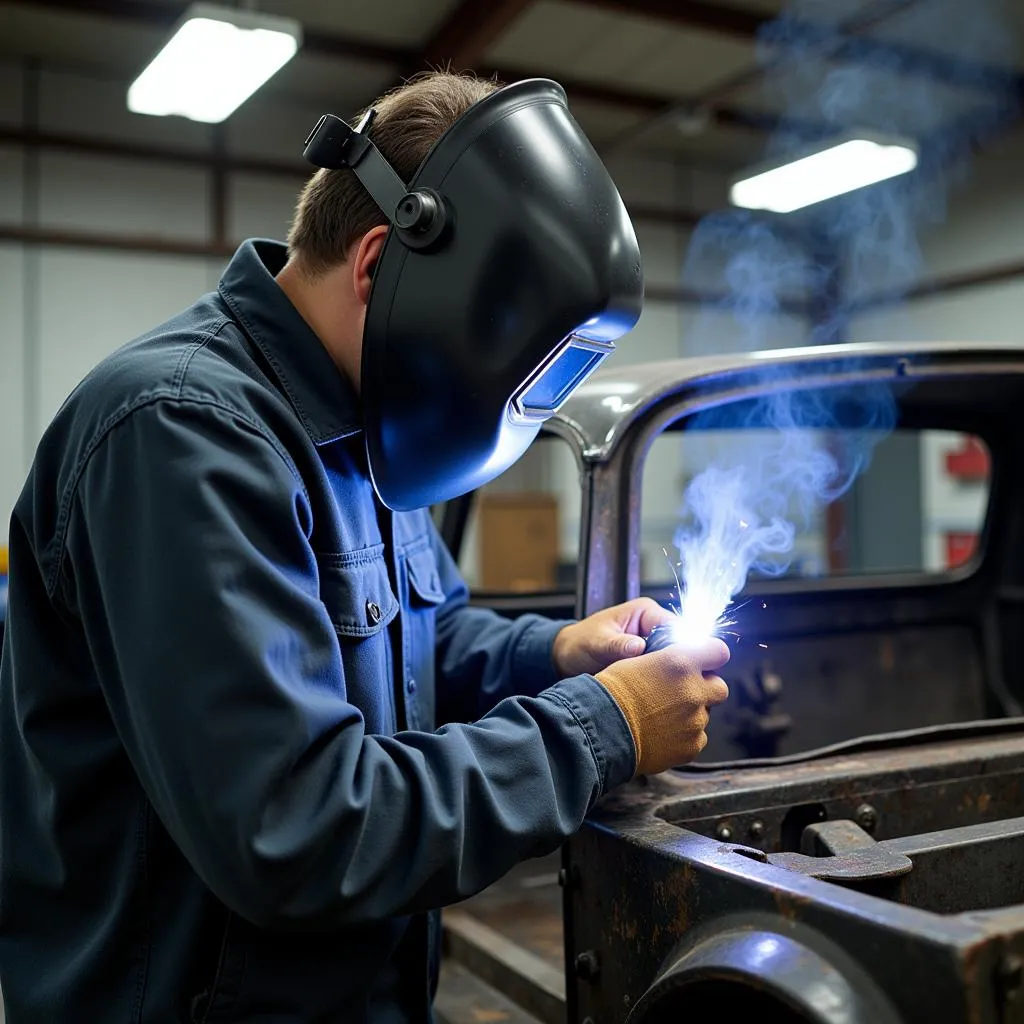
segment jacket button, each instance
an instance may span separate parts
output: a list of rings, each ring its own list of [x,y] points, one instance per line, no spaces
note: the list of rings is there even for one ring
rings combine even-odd
[[[416,682],[414,678],[408,678],[406,685],[407,691],[409,694],[413,694],[416,689]]]
[[[372,601],[367,601],[366,608],[367,617],[371,625],[375,625],[380,622],[382,615],[380,607],[378,604]]]

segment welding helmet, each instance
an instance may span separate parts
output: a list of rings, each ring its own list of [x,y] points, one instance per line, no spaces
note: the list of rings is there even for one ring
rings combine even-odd
[[[403,182],[372,142],[372,109],[355,128],[331,114],[322,117],[306,141],[305,158],[318,167],[351,169],[387,218],[389,229],[374,274],[365,320],[361,374],[365,441],[371,481],[381,501],[392,510],[407,510],[449,500],[485,484],[517,461],[537,434],[542,424],[614,349],[614,340],[633,327],[641,312],[643,287],[639,249],[630,219],[610,175],[568,109],[564,89],[548,80],[527,80],[497,90],[465,112],[434,145],[409,182]]]

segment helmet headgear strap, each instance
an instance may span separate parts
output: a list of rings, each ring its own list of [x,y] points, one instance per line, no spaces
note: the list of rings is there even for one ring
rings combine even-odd
[[[400,240],[409,248],[420,250],[431,248],[441,241],[449,221],[449,212],[445,200],[434,190],[423,188],[410,190],[370,139],[368,134],[377,112],[371,108],[363,116],[355,128],[336,115],[324,114],[305,141],[303,157],[314,166],[331,170],[350,168],[393,227]]]

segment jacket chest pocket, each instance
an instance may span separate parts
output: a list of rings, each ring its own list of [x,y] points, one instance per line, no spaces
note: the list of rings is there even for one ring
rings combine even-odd
[[[411,729],[433,730],[435,718],[436,611],[445,600],[435,555],[428,545],[407,552],[403,561],[407,587],[408,607],[403,624],[405,681],[404,685],[407,723]]]
[[[387,628],[399,613],[399,602],[390,584],[387,566],[381,545],[353,552],[318,555],[321,598],[339,641],[347,700],[364,715],[367,734],[390,735],[394,733],[397,719],[394,705],[393,662]]]

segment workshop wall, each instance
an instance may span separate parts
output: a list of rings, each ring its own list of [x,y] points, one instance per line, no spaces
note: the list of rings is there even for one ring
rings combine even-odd
[[[1018,129],[995,141],[963,169],[962,176],[949,184],[947,209],[938,212],[940,222],[920,232],[921,266],[908,286],[938,285],[938,294],[916,294],[908,300],[860,314],[849,325],[851,341],[895,341],[1020,342],[1021,310],[1024,306],[1024,205],[1020,200],[1020,168],[1024,159],[1024,131]],[[959,450],[960,442],[954,437],[936,434],[923,438],[918,455],[921,486],[921,537],[923,566],[938,572],[959,556],[957,546],[974,544],[988,501],[987,473],[972,477],[950,475],[947,460]],[[887,283],[868,267],[858,281],[849,281],[848,295],[854,299],[886,287]]]
[[[0,544],[5,543],[8,517],[41,433],[73,385],[110,350],[171,315],[215,284],[225,259],[202,253],[210,247],[215,182],[208,168],[171,161],[20,146],[0,141],[0,229],[25,227],[55,234],[72,231],[168,241],[196,252],[185,256],[0,240]],[[296,164],[296,173],[231,171],[225,180],[224,239],[231,245],[248,236],[282,237],[305,174],[296,156],[303,134],[322,111],[255,98],[220,130],[191,122],[138,117],[124,109],[124,83],[62,68],[27,69],[0,61],[0,128],[33,129],[44,134],[105,140],[114,146],[157,145],[202,155],[221,147],[231,156]],[[808,318],[783,313],[743,319],[672,295],[681,283],[694,287],[693,264],[683,279],[694,232],[676,222],[636,221],[649,293],[641,322],[622,342],[611,366],[717,352],[805,344],[809,326]],[[923,278],[942,280],[1020,259],[1024,210],[1016,200],[1012,169],[1024,156],[1024,132],[1015,132],[988,148],[951,196],[945,223],[923,232]],[[930,296],[916,296],[903,305],[861,312],[849,325],[849,339],[1015,339],[1024,278],[1017,277]],[[669,210],[715,209],[724,206],[725,181],[715,170],[684,167],[662,160],[615,156],[608,162],[627,204]],[[579,495],[576,470],[567,452],[555,446],[514,467],[494,489],[551,493],[559,503],[559,555],[569,559],[577,549]],[[681,446],[661,445],[651,454],[643,513],[644,558],[655,561],[675,529],[681,487],[688,471]],[[876,291],[890,283],[869,271],[848,282],[848,298]],[[711,265],[696,275],[696,283],[714,293],[721,268]],[[949,501],[937,491],[924,502],[948,518]],[[472,536],[465,569],[472,580],[476,569]]]
[[[42,431],[78,380],[111,350],[171,315],[215,285],[225,260],[210,255],[215,177],[206,167],[165,159],[140,159],[121,152],[94,154],[50,147],[24,147],[0,140],[0,233],[0,297],[0,545],[6,541],[8,519]],[[146,144],[201,155],[220,146],[233,157],[296,163],[296,174],[231,171],[225,180],[224,236],[229,246],[251,235],[282,237],[304,177],[297,153],[305,134],[322,110],[254,99],[227,122],[221,131],[198,123],[134,116],[125,109],[123,82],[67,68],[28,68],[0,61],[0,128],[35,131],[42,135],[101,140],[115,148]],[[677,287],[690,233],[678,225],[638,222],[647,281],[662,296],[649,298],[642,320],[615,358],[625,363],[674,357],[687,352],[687,339],[696,310],[665,296]],[[608,161],[627,203],[688,210],[716,204],[725,193],[722,178],[709,170],[681,169],[669,161],[618,159]],[[68,231],[117,236],[145,246],[147,238],[196,252],[183,255],[52,244]],[[543,471],[549,486],[571,504],[576,481],[571,465],[555,461]],[[803,324],[781,321],[771,329],[781,345],[800,340]],[[745,344],[725,317],[716,332],[724,347]],[[17,241],[17,228],[51,233],[47,244]],[[575,547],[575,525],[570,517],[562,524],[566,547]]]
[[[933,280],[943,287],[960,278],[966,286],[932,295],[917,295],[908,301],[862,313],[850,323],[850,341],[911,340],[1020,341],[1020,312],[1024,298],[1024,279],[1020,265],[1024,258],[1024,206],[1020,199],[1020,168],[1024,162],[1024,130],[1017,129],[994,141],[962,170],[963,177],[950,183],[946,211],[940,223],[921,229],[922,266],[916,282]],[[868,270],[857,283],[851,281],[850,298],[887,286]],[[987,282],[967,281],[989,270],[995,278],[1000,269],[1006,271],[1006,279]]]

